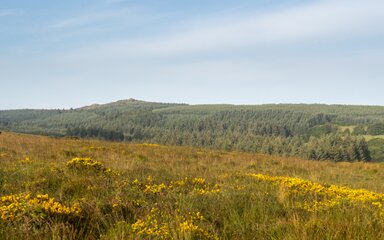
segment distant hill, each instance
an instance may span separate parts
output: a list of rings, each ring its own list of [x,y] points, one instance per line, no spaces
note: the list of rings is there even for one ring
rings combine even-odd
[[[384,160],[384,147],[377,145],[382,141],[377,141],[384,133],[384,106],[364,106],[305,104],[232,105],[195,105],[168,103],[147,102],[133,99],[129,99],[105,104],[97,104],[69,110],[10,110],[0,111],[0,130],[65,137],[70,136],[134,142],[150,142],[177,145],[203,146],[211,148],[257,152],[290,156],[299,156],[315,160],[330,159],[337,161],[370,161],[373,155],[375,161]],[[372,140],[374,154],[371,153],[365,138]]]

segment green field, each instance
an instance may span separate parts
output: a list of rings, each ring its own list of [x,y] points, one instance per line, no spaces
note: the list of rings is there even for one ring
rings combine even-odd
[[[58,139],[38,136],[3,133],[0,137],[0,178],[1,182],[0,223],[0,239],[384,239],[384,163],[357,163],[302,160],[298,158],[288,158],[259,154],[210,150],[203,148],[169,146],[154,144],[131,144],[89,140]]]

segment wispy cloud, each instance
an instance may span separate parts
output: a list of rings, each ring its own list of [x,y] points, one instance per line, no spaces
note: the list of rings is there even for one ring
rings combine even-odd
[[[109,4],[113,4],[125,2],[127,0],[102,0],[104,3]]]
[[[119,9],[115,10],[105,10],[101,11],[99,10],[95,10],[87,12],[74,16],[59,20],[55,21],[49,25],[48,29],[59,30],[66,29],[85,26],[85,25],[96,24],[101,22],[105,22],[109,20],[123,17],[134,13],[133,9]]]
[[[0,17],[5,17],[19,15],[23,13],[23,11],[19,10],[11,9],[1,10],[0,8]]]
[[[231,51],[235,49],[262,48],[266,46],[297,43],[304,43],[308,41],[334,41],[339,39],[358,38],[369,36],[373,34],[384,34],[384,29],[379,26],[384,26],[384,15],[382,11],[384,7],[384,2],[376,0],[359,1],[355,0],[349,1],[335,1],[327,0],[296,7],[260,14],[247,16],[232,16],[229,20],[225,18],[207,20],[202,23],[190,24],[180,27],[177,32],[160,35],[145,39],[138,39],[118,40],[80,49],[75,54],[86,56],[93,53],[111,57],[115,56],[120,57],[162,57],[221,51]]]
[[[129,4],[123,8],[97,8],[81,10],[69,17],[50,22],[43,35],[58,37],[67,34],[69,48],[64,41],[47,46],[54,46],[53,51],[33,55],[12,53],[0,60],[2,79],[7,79],[5,86],[15,84],[40,91],[41,86],[47,86],[53,99],[59,95],[64,99],[72,98],[79,102],[84,101],[83,89],[96,100],[101,96],[116,99],[134,96],[146,100],[196,103],[219,102],[245,103],[280,102],[307,102],[384,104],[380,90],[384,87],[382,62],[384,62],[384,22],[384,0],[315,0],[289,7],[269,8],[268,12],[251,9],[244,13],[242,9],[219,15],[181,17],[179,23],[172,17],[165,17],[158,25],[154,20],[145,26],[151,30],[143,35],[143,21],[150,17],[151,6],[146,5],[150,10],[130,12]],[[17,86],[14,91],[4,91],[10,99],[17,97],[10,93],[17,92]],[[132,24],[130,28],[125,25],[115,28],[119,23]],[[166,10],[155,14],[168,14]],[[98,33],[83,34],[91,30]],[[66,51],[59,51],[59,44]],[[120,31],[130,32],[120,35]],[[105,33],[113,33],[104,38]]]

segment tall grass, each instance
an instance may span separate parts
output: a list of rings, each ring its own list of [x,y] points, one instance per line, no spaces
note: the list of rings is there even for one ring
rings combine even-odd
[[[318,162],[299,159],[237,152],[213,151],[200,148],[165,146],[150,144],[130,144],[88,140],[57,139],[46,137],[6,133],[0,134],[0,239],[384,239],[384,214],[382,210],[384,187],[384,164]],[[378,197],[360,201],[339,194],[328,196],[326,191],[332,184],[352,192],[356,189],[365,189],[368,195]],[[298,181],[300,185],[287,185],[284,179]],[[323,190],[319,192],[306,189],[312,184]],[[261,174],[271,181],[256,178],[251,174]],[[17,198],[18,194],[29,194],[28,198]],[[326,207],[320,208],[307,208],[315,204]],[[337,204],[330,204],[334,199]]]

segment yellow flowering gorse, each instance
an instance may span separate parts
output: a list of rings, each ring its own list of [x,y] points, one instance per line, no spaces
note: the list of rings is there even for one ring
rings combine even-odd
[[[260,174],[247,174],[250,176],[262,181],[271,183],[282,186],[287,191],[288,195],[295,196],[305,196],[312,201],[307,201],[303,204],[303,208],[312,212],[321,210],[325,210],[343,203],[348,203],[354,205],[376,206],[380,213],[384,218],[384,209],[383,205],[384,201],[384,194],[380,194],[363,189],[353,189],[341,186],[333,185],[325,185],[309,181],[303,179],[290,177],[272,176]]]
[[[104,167],[102,163],[97,161],[95,161],[90,158],[74,158],[67,162],[66,166],[70,168],[79,169],[87,169],[102,170]]]
[[[43,218],[48,217],[48,215],[72,215],[81,216],[82,211],[78,204],[74,204],[73,206],[69,207],[62,204],[54,199],[49,197],[48,194],[37,194],[33,199],[30,193],[21,193],[12,195],[2,196],[0,202],[0,216],[3,221],[15,221],[19,220],[23,217],[27,216],[31,217]]]
[[[204,218],[199,212],[195,213],[189,213],[185,215],[176,214],[176,216],[166,213],[162,211],[157,208],[152,208],[149,213],[143,219],[139,219],[133,224],[131,226],[133,233],[145,239],[149,238],[164,239],[188,239],[192,238],[201,239],[211,239],[215,240],[218,239],[217,235],[205,229],[202,225]]]
[[[31,159],[28,157],[23,158],[25,159],[20,160],[20,163],[25,164],[27,164],[32,163]]]
[[[113,171],[109,168],[104,167],[103,163],[98,161],[95,161],[90,158],[73,158],[66,163],[66,165],[69,169],[78,170],[88,170],[93,171],[99,173],[103,173],[113,175],[117,175],[119,174]]]
[[[158,144],[148,143],[144,143],[140,144],[136,144],[136,146],[151,147],[160,147],[162,146]]]
[[[193,179],[185,178],[180,180],[172,181],[168,183],[154,183],[152,178],[150,175],[146,180],[146,182],[141,182],[136,179],[131,182],[124,181],[120,185],[124,187],[128,187],[129,186],[142,191],[146,193],[153,194],[179,193],[189,194],[187,193],[195,194],[204,195],[216,193],[220,193],[220,189],[217,184],[213,184],[207,183],[205,179],[201,178],[191,178]]]

